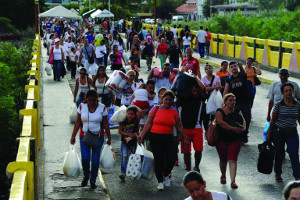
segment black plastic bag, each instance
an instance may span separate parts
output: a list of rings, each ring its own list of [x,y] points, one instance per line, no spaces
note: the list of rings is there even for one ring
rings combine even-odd
[[[257,166],[258,171],[261,173],[266,174],[270,174],[272,173],[274,161],[275,151],[274,147],[272,143],[268,141],[266,141],[263,143],[258,145],[259,152],[259,156]]]

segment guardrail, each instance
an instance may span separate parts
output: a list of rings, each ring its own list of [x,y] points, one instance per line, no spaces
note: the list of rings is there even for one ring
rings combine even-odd
[[[281,69],[279,68],[287,68],[290,72],[299,73],[300,71],[300,42],[294,42],[279,41],[267,39],[254,38],[245,36],[234,36],[226,34],[220,34],[212,33],[212,37],[211,41],[210,52],[214,54],[246,61],[247,57],[251,57],[255,58],[258,62],[265,66]],[[153,35],[155,36],[157,25],[143,23],[142,27],[146,27],[146,30],[151,30],[153,27]],[[193,42],[194,44],[196,39],[195,38],[197,31],[192,30],[190,34],[194,37]],[[182,29],[177,29],[178,36]],[[128,25],[132,25],[132,22],[128,21],[127,22]],[[162,27],[166,30],[168,27]],[[196,47],[193,44],[192,47]]]
[[[40,147],[40,113],[39,109],[40,89],[40,73],[41,53],[40,36],[37,34],[33,43],[32,51],[31,68],[27,73],[29,76],[28,82],[25,88],[25,92],[27,93],[27,97],[25,103],[25,108],[19,111],[23,118],[22,127],[22,131],[19,138],[19,146],[17,154],[16,161],[9,163],[7,167],[7,173],[9,177],[13,176],[13,179],[10,191],[10,200],[29,200],[38,199],[37,192],[38,173],[37,166],[38,165],[37,152]]]

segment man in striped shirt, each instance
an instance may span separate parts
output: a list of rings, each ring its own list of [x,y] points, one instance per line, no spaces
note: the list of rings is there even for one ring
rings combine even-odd
[[[270,121],[271,117],[271,111],[272,109],[274,104],[281,101],[283,99],[283,95],[281,93],[280,88],[282,84],[286,83],[290,83],[293,85],[294,89],[293,94],[294,98],[296,98],[300,103],[300,90],[298,85],[296,82],[290,81],[288,79],[290,74],[288,70],[286,69],[280,69],[279,72],[279,76],[280,80],[275,82],[271,84],[267,97],[269,99],[268,112],[267,117],[267,121]]]

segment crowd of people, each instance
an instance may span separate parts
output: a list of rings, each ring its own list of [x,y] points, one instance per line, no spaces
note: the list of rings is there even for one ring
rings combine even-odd
[[[249,56],[245,68],[241,62],[231,61],[223,61],[218,71],[214,74],[212,65],[206,64],[205,69],[205,76],[201,74],[199,60],[193,56],[193,37],[188,27],[175,26],[165,31],[160,24],[156,30],[143,28],[139,31],[128,25],[125,29],[125,22],[117,28],[111,20],[104,20],[96,23],[90,22],[80,23],[63,19],[47,19],[43,22],[44,32],[44,45],[49,56],[49,64],[52,64],[54,81],[59,81],[65,76],[67,71],[71,71],[71,77],[75,80],[74,101],[78,108],[77,120],[75,124],[71,139],[71,144],[75,143],[76,133],[80,131],[80,143],[84,178],[81,185],[85,187],[90,179],[91,188],[96,188],[96,179],[99,166],[99,157],[106,133],[108,139],[107,143],[111,144],[111,139],[107,115],[107,108],[113,105],[125,105],[127,109],[126,119],[120,123],[118,132],[121,136],[121,168],[120,181],[126,181],[126,169],[129,155],[135,152],[137,142],[144,143],[147,148],[152,151],[154,158],[155,172],[158,183],[157,189],[162,190],[170,186],[173,166],[179,166],[178,149],[179,143],[184,160],[184,168],[188,171],[194,171],[187,174],[184,179],[184,185],[192,196],[188,199],[231,199],[226,194],[205,190],[205,182],[200,174],[200,165],[204,143],[204,134],[214,120],[217,124],[219,137],[216,146],[220,162],[220,184],[227,184],[226,174],[227,164],[229,162],[230,180],[230,188],[237,189],[236,177],[238,156],[243,144],[247,144],[251,117],[251,113],[256,91],[256,86],[260,84],[256,76],[262,74],[259,63]],[[287,145],[292,165],[293,175],[297,181],[300,177],[299,154],[299,139],[297,131],[297,122],[300,123],[300,93],[298,84],[288,80],[289,74],[288,70],[282,68],[279,72],[280,81],[273,83],[267,96],[270,100],[269,104],[267,120],[272,122],[266,139],[273,141],[276,149],[275,166],[276,181],[281,181],[282,161],[285,153],[284,146]],[[183,99],[172,91],[178,71],[186,72],[195,80],[186,89],[187,96]],[[196,45],[201,58],[208,57],[211,35],[208,29],[201,26],[196,35]],[[114,70],[122,71],[129,78],[119,94],[109,89],[105,84],[109,79],[108,73]],[[223,97],[222,106],[213,114],[206,114],[206,101],[214,91],[219,91]],[[87,145],[82,138],[87,134],[96,135],[97,143],[95,149]],[[145,68],[150,72],[146,81],[138,77],[141,68]],[[161,70],[157,67],[151,67],[158,56]],[[194,149],[194,166],[191,162],[191,145]],[[141,66],[141,59],[146,59],[146,66]],[[125,32],[126,42],[121,36],[119,32]],[[193,196],[200,191],[200,197]]]

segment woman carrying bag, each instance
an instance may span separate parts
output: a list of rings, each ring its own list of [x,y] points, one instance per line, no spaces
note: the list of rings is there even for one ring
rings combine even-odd
[[[77,110],[77,119],[75,123],[73,131],[70,142],[73,146],[75,144],[76,136],[79,129],[81,126],[80,139],[80,145],[82,161],[82,165],[84,173],[84,177],[81,186],[83,187],[87,186],[89,178],[90,182],[91,189],[97,188],[96,183],[95,185],[98,172],[101,149],[104,142],[104,134],[100,133],[101,125],[104,126],[105,132],[108,138],[107,143],[109,146],[111,143],[111,138],[108,121],[106,108],[103,104],[98,102],[98,98],[96,90],[88,90],[86,94],[86,99],[85,103],[81,103]]]
[[[216,148],[220,159],[220,164],[221,176],[220,180],[221,184],[226,184],[226,174],[227,162],[229,162],[230,175],[231,181],[231,188],[235,189],[239,188],[235,182],[235,180],[237,169],[237,160],[241,147],[242,143],[241,138],[246,129],[246,123],[240,110],[235,107],[235,94],[230,93],[223,96],[223,107],[218,109],[217,110],[215,117],[218,128],[218,140],[216,144]]]

